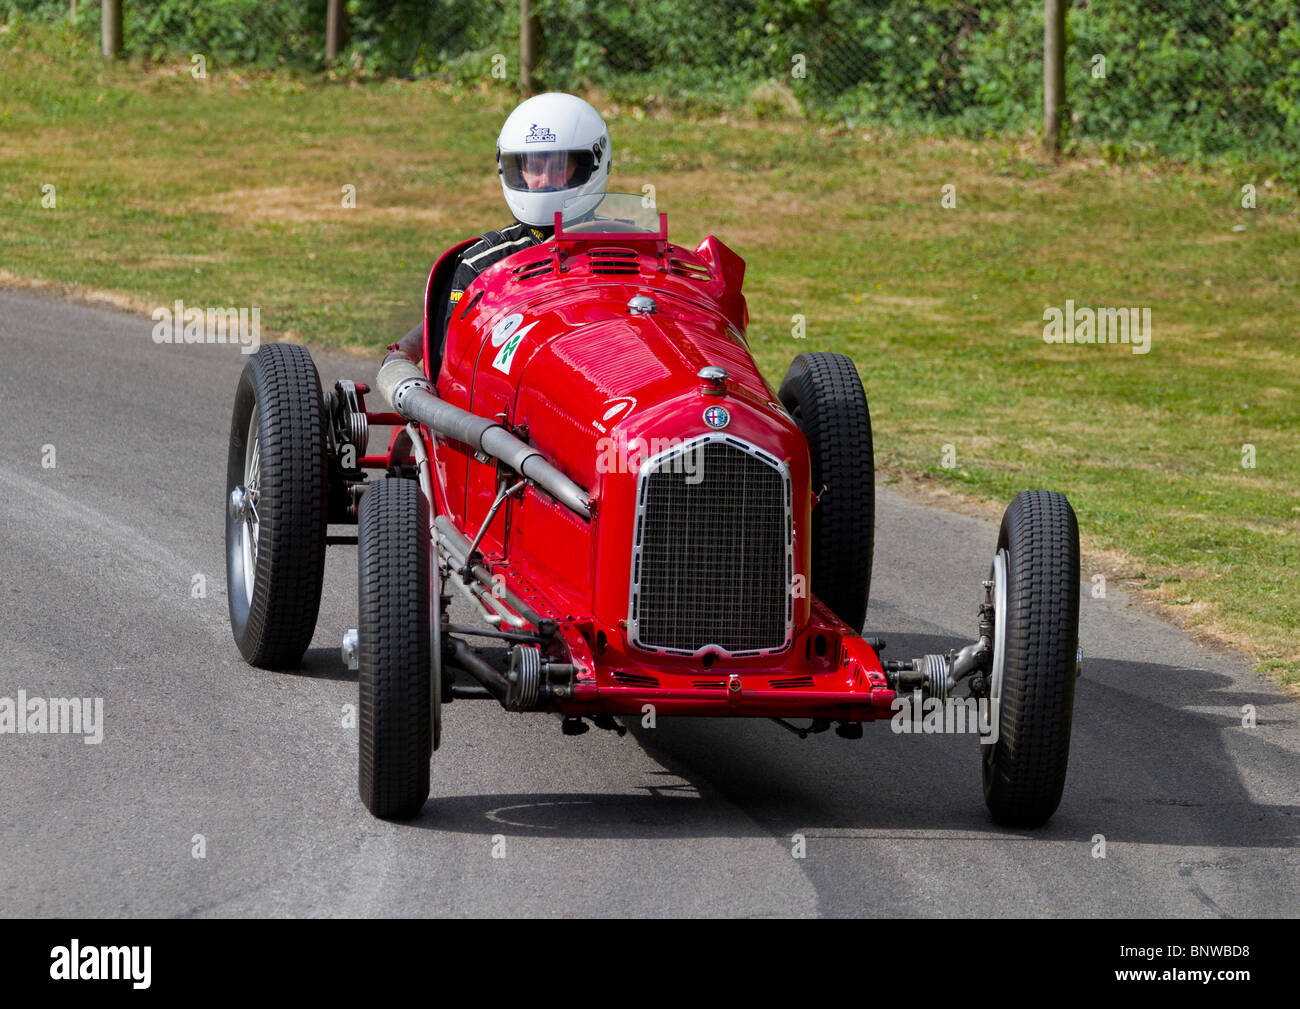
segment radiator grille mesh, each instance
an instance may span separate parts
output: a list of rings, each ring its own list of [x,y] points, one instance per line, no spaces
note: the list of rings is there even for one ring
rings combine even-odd
[[[688,654],[713,644],[734,655],[779,650],[787,644],[792,615],[790,592],[792,558],[789,472],[774,458],[730,437],[703,436],[653,460],[639,478],[630,608],[634,645],[651,650]]]

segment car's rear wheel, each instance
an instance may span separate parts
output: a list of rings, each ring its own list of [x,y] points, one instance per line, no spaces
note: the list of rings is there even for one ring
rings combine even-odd
[[[810,449],[813,491],[819,497],[812,511],[811,548],[811,592],[856,632],[863,628],[869,597],[874,539],[874,455],[868,403],[853,360],[842,354],[816,352],[801,354],[794,359],[779,389],[779,398],[806,437]]]
[[[995,741],[982,744],[984,795],[995,821],[1009,827],[1036,827],[1046,822],[1059,805],[1066,776],[1077,668],[1080,585],[1079,539],[1076,517],[1067,499],[1059,493],[1038,490],[1019,493],[1003,516],[991,576],[995,615],[995,641],[990,686]]]
[[[298,665],[314,634],[323,582],[327,526],[327,478],[325,413],[317,371],[306,349],[281,343],[262,346],[247,362],[237,387],[229,441],[226,498],[227,592],[232,633],[243,657],[253,665],[276,670]]]
[[[373,482],[362,497],[358,527],[359,595],[358,642],[359,679],[359,789],[363,803],[374,816],[398,819],[416,816],[429,796],[433,713],[430,706],[441,698],[430,690],[431,673],[430,542],[427,502],[416,482],[391,477]]]

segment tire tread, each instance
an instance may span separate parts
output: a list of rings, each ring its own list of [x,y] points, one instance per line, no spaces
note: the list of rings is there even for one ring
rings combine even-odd
[[[313,638],[319,611],[324,575],[327,526],[327,452],[325,415],[318,374],[306,348],[288,344],[263,345],[247,364],[237,396],[228,469],[228,490],[243,479],[243,448],[247,435],[247,412],[241,423],[240,397],[250,394],[259,411],[260,465],[259,542],[254,592],[243,627],[235,627],[235,638],[247,662],[266,669],[296,668]]]
[[[368,488],[362,500],[358,533],[359,651],[359,788],[362,801],[376,817],[405,818],[416,816],[429,796],[432,737],[430,708],[429,539],[427,504],[416,483],[406,479],[380,479]]]
[[[1008,549],[1008,582],[1004,670],[1001,694],[999,739],[985,754],[985,799],[997,822],[1010,826],[1033,827],[1043,824],[1059,806],[1067,771],[1074,697],[1080,587],[1080,570],[1077,519],[1066,497],[1058,493],[1038,490],[1020,492],[1005,513],[999,537],[999,547]]]

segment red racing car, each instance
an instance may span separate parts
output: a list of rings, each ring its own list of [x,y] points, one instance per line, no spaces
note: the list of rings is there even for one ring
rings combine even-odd
[[[248,362],[236,391],[227,477],[227,568],[232,629],[245,660],[265,668],[295,667],[313,638],[328,543],[358,543],[359,625],[344,635],[343,655],[359,673],[359,782],[362,801],[376,817],[416,816],[429,796],[431,755],[441,744],[441,705],[468,698],[494,699],[510,711],[555,712],[566,735],[597,727],[625,731],[617,717],[742,716],[772,718],[801,735],[828,730],[857,739],[863,722],[885,719],[911,732],[968,713],[981,735],[985,800],[997,822],[1019,826],[1041,825],[1059,805],[1067,764],[1078,650],[1079,554],[1076,517],[1062,494],[1022,491],[1005,513],[987,580],[973,601],[976,635],[948,654],[882,661],[883,640],[863,636],[874,538],[873,448],[868,406],[856,366],[838,353],[800,353],[774,393],[747,349],[743,260],[712,235],[692,251],[668,242],[666,218],[635,196],[608,195],[597,208],[557,215],[554,239],[510,256],[481,274],[445,319],[448,285],[465,242],[447,251],[433,268],[426,292],[423,365],[395,353],[382,366],[374,389],[345,380],[324,394],[307,350],[287,344],[264,345]],[[448,605],[457,596],[471,605],[482,625],[452,625]],[[391,427],[385,452],[367,454],[371,427]],[[331,534],[329,525],[356,524],[355,535]],[[376,392],[391,409],[370,408]]]

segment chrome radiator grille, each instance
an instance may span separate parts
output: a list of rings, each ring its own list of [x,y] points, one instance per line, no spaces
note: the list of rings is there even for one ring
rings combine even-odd
[[[792,583],[793,565],[791,486],[788,469],[776,458],[739,439],[719,432],[695,438],[652,458],[641,469],[638,480],[629,607],[630,643],[641,649],[674,654],[693,654],[710,644],[736,656],[782,650],[789,642],[793,619]]]

